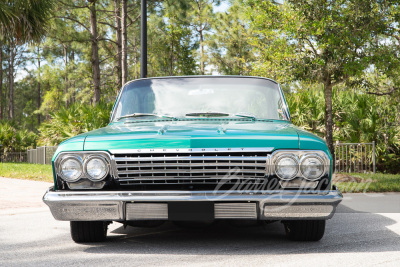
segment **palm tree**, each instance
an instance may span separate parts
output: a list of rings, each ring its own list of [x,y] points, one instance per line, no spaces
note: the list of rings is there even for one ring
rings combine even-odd
[[[8,44],[10,53],[9,68],[9,118],[14,119],[14,70],[15,48],[17,44],[31,43],[40,41],[46,32],[49,18],[55,2],[54,0],[0,0],[0,37],[1,35],[0,43],[4,42]],[[0,62],[0,67],[2,63]]]
[[[19,43],[28,43],[41,40],[40,39],[45,35],[50,15],[55,2],[54,0],[1,0],[0,5],[0,30],[1,34],[5,40],[15,39]]]
[[[6,2],[2,0],[0,3],[0,19],[1,31],[3,28],[3,26],[7,26],[7,27],[11,26],[13,20],[16,17],[12,10],[11,6]],[[2,34],[3,36],[3,32],[1,32]]]

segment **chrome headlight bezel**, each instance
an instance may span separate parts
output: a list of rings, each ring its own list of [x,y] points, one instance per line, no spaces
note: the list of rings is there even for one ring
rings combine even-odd
[[[329,156],[325,152],[321,150],[277,150],[271,154],[271,166],[272,174],[277,176],[281,181],[289,181],[297,178],[301,178],[305,180],[312,181],[316,181],[324,177],[329,176],[330,168],[330,164],[331,164]],[[286,157],[295,157],[298,161],[298,171],[296,175],[290,179],[283,179],[277,174],[276,169],[276,164],[279,158]],[[301,164],[305,159],[311,157],[316,157],[322,161],[324,168],[322,174],[318,178],[314,179],[310,179],[307,177],[305,177],[301,171]]]
[[[104,180],[110,175],[113,176],[111,165],[111,156],[109,153],[102,151],[65,151],[67,152],[62,152],[57,155],[54,161],[55,172],[57,176],[59,176],[63,181],[67,183],[70,188],[70,185],[76,184],[80,183],[84,181],[90,181],[96,183],[100,182],[104,184]],[[82,168],[82,172],[79,178],[72,181],[65,178],[62,174],[62,163],[66,160],[72,158],[78,160],[81,164]],[[86,166],[89,160],[95,158],[99,158],[106,163],[107,173],[100,179],[93,179],[87,172]]]
[[[66,157],[65,157],[60,161],[59,166],[59,174],[62,179],[67,182],[75,182],[79,181],[82,177],[84,173],[82,159],[78,156],[70,155]],[[80,175],[75,178],[76,179],[71,179],[67,177],[63,174],[62,168],[63,164],[64,163],[69,160],[72,160],[77,161],[80,167]]]
[[[89,155],[86,159],[84,165],[84,171],[87,176],[88,179],[94,182],[98,182],[104,180],[110,172],[110,168],[109,164],[104,156],[100,155]],[[88,164],[91,160],[95,160],[93,159],[98,159],[102,161],[104,163],[106,170],[104,174],[100,178],[96,178],[89,174],[88,170],[87,169]]]
[[[325,167],[323,158],[317,154],[310,153],[305,155],[301,158],[299,168],[303,178],[306,180],[311,181],[315,181],[319,179],[324,175],[326,167]],[[303,172],[302,167],[305,160],[310,158],[314,158],[320,161],[320,162],[324,168],[320,175],[316,178],[310,178],[306,176]]]
[[[282,180],[287,181],[289,181],[293,179],[298,175],[299,169],[299,160],[297,156],[293,154],[289,154],[283,154],[276,158],[274,162],[274,171],[277,176]],[[285,158],[289,158],[295,161],[296,165],[296,171],[293,175],[288,178],[283,178],[279,173],[277,169],[278,167],[278,163]]]

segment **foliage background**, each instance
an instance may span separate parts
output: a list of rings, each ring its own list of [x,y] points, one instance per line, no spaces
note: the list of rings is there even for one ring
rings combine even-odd
[[[327,135],[325,107],[326,79],[324,70],[329,71],[332,84],[332,136],[334,142],[377,142],[378,170],[386,172],[399,172],[397,167],[400,163],[400,107],[399,72],[400,32],[397,28],[400,21],[400,8],[395,1],[348,0],[328,1],[333,7],[323,5],[322,1],[201,0],[158,1],[148,0],[148,68],[150,77],[161,76],[211,74],[263,76],[273,78],[282,83],[291,111],[293,123],[323,137]],[[11,6],[16,1],[0,0],[0,7],[0,128],[0,142],[4,151],[20,151],[39,145],[55,145],[74,135],[104,126],[108,123],[109,112],[123,82],[138,78],[140,69],[140,0],[82,0],[42,1],[40,6],[35,5],[36,0],[20,0],[16,7]],[[100,72],[98,80],[93,74],[97,66]],[[101,98],[94,97],[97,89]],[[92,30],[93,24],[97,30],[96,35]],[[36,20],[25,20],[28,16]],[[97,49],[98,55],[92,53]]]

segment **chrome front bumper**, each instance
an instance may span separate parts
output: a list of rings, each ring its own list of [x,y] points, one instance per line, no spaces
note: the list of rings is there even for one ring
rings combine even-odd
[[[214,203],[215,211],[215,219],[243,219],[276,220],[321,219],[328,219],[332,217],[343,196],[335,186],[333,190],[304,192],[294,191],[248,191],[244,192],[232,191],[78,191],[55,191],[50,187],[42,199],[49,207],[55,219],[66,221],[114,221],[137,220],[168,220],[168,202],[190,202],[197,201]]]

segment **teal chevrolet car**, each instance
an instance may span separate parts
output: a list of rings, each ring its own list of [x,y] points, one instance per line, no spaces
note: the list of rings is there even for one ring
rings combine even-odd
[[[271,79],[256,77],[228,76],[189,76],[185,77],[165,77],[140,79],[127,83],[120,92],[112,110],[109,124],[105,127],[73,137],[60,144],[53,158],[54,186],[48,189],[43,198],[56,220],[70,221],[72,239],[76,242],[93,242],[106,240],[107,226],[113,221],[132,226],[157,226],[166,221],[181,222],[210,222],[220,220],[253,220],[282,223],[290,240],[316,241],[324,237],[325,221],[332,217],[343,196],[332,183],[332,158],[324,140],[293,125],[285,98],[280,85]]]

